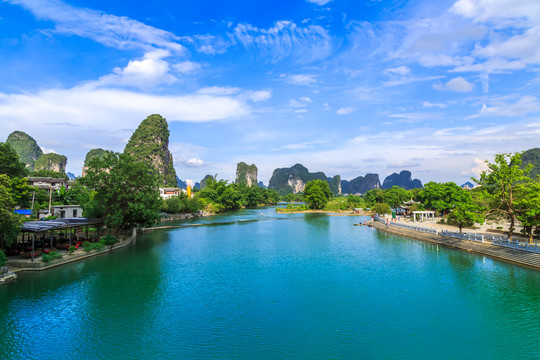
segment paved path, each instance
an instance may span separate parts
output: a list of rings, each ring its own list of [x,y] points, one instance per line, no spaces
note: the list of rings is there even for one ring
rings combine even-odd
[[[430,242],[487,256],[496,259],[517,264],[538,270],[540,270],[540,254],[533,253],[525,251],[517,250],[491,244],[453,238],[445,237],[437,235],[391,226],[387,230],[385,225],[376,221],[369,224],[382,231],[406,236]],[[428,226],[435,225],[423,223]]]

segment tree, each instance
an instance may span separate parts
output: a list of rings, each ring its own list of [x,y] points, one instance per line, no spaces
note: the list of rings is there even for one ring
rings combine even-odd
[[[21,162],[16,152],[13,148],[9,143],[4,143],[0,142],[0,174],[4,174],[11,178],[16,177],[22,178],[26,176],[28,172],[24,163]]]
[[[486,162],[488,169],[482,172],[479,181],[473,178],[472,180],[488,189],[494,201],[494,206],[488,210],[488,214],[501,215],[510,221],[509,233],[508,238],[512,241],[512,234],[515,229],[516,211],[516,188],[525,182],[530,181],[529,174],[533,166],[530,164],[522,169],[522,153],[515,153],[513,154],[497,154],[493,163]]]
[[[88,215],[101,218],[107,226],[115,229],[117,234],[126,228],[136,226],[148,226],[160,218],[159,212],[161,201],[159,195],[156,178],[146,164],[136,161],[129,155],[110,152],[101,158],[96,157],[90,161],[90,166],[85,177],[78,180],[84,185],[95,192],[88,204],[83,205],[83,209]]]
[[[453,182],[442,183],[430,182],[424,185],[424,189],[418,193],[418,198],[426,208],[434,209],[439,212],[450,211],[455,208],[459,204],[470,204],[472,201],[470,193],[463,189]]]
[[[388,204],[393,207],[396,207],[408,200],[412,198],[412,193],[409,191],[402,188],[398,186],[393,186],[392,188],[385,190],[383,194],[384,202]]]
[[[310,209],[323,209],[332,196],[332,192],[327,181],[317,180],[312,180],[307,183],[304,189],[304,198]]]
[[[20,231],[20,227],[22,223],[21,217],[13,212],[14,210],[14,202],[10,193],[10,188],[11,182],[8,176],[4,174],[0,174],[0,233],[1,239],[5,245],[10,245],[17,237]]]
[[[516,217],[521,223],[524,230],[528,237],[529,242],[533,243],[533,230],[539,226],[540,226],[540,183],[535,182],[531,183],[520,183],[516,189],[517,200],[516,198],[515,205]]]
[[[390,214],[393,212],[392,211],[389,204],[385,203],[376,203],[376,204],[372,206],[371,210],[376,214],[382,215],[386,214]]]
[[[450,213],[448,216],[448,224],[458,226],[459,228],[459,232],[461,233],[463,227],[468,227],[472,226],[476,223],[482,224],[484,221],[484,217],[473,204],[458,204]]]

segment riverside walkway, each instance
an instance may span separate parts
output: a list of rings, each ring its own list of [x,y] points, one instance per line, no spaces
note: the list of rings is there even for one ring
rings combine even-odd
[[[376,220],[368,224],[381,231],[410,237],[425,241],[439,244],[448,247],[462,250],[486,256],[492,258],[520,265],[540,271],[540,254],[538,253],[527,251],[496,245],[490,242],[481,242],[444,236],[440,235],[440,231],[436,233],[416,230],[398,226],[387,226],[382,222]],[[437,228],[437,224],[430,224],[424,228],[430,229]]]

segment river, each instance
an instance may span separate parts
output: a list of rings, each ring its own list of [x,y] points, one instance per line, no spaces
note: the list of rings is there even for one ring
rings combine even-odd
[[[381,232],[352,224],[364,218],[313,214],[278,214],[270,207],[183,221],[175,224],[205,224],[201,226],[155,231],[138,237],[132,246],[80,262],[37,273],[22,273],[16,282],[0,287],[0,359],[471,359],[540,359],[540,272],[476,255]]]

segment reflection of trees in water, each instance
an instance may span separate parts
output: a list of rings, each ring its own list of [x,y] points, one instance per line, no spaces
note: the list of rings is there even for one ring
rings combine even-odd
[[[305,221],[310,225],[316,227],[317,229],[324,230],[328,230],[329,223],[330,221],[329,217],[325,214],[310,213],[306,213],[304,217]]]

